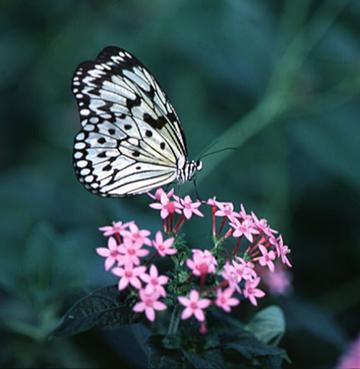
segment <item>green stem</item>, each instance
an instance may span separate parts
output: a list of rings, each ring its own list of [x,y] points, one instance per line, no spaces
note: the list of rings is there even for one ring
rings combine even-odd
[[[176,334],[178,329],[180,319],[180,315],[178,312],[178,306],[175,306],[172,312],[168,329],[167,335],[171,336]]]

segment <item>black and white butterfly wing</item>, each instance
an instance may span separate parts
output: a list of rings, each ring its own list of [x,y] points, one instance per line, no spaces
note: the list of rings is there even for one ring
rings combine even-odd
[[[74,74],[72,86],[79,110],[82,128],[75,138],[73,159],[76,175],[88,190],[102,196],[123,196],[139,194],[174,181],[177,177],[177,169],[187,160],[187,150],[183,130],[175,111],[154,78],[136,58],[126,51],[116,47],[107,47],[100,52],[95,61],[88,61],[80,64]]]

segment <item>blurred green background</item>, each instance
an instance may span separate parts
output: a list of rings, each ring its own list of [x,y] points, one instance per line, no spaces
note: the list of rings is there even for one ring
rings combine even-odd
[[[104,242],[96,228],[115,220],[136,219],[139,225],[154,231],[160,226],[159,218],[148,209],[146,197],[126,199],[103,199],[86,192],[76,180],[72,167],[72,140],[80,126],[75,102],[70,89],[72,73],[81,60],[93,59],[104,46],[115,45],[133,52],[155,75],[175,106],[185,128],[191,157],[196,158],[202,151],[235,146],[241,150],[207,157],[198,182],[201,197],[216,196],[254,210],[282,232],[292,251],[294,293],[289,297],[262,300],[261,307],[275,301],[285,309],[288,330],[282,342],[293,362],[292,368],[333,368],[345,347],[360,331],[359,223],[360,187],[360,2],[356,0],[246,0],[200,1],[170,0],[86,1],[4,0],[0,6],[0,108],[1,114],[0,157],[1,250],[0,267],[0,365],[15,367],[49,366],[54,367],[142,366],[143,355],[128,337],[135,333],[124,329],[117,331],[93,331],[68,339],[48,340],[48,335],[75,298],[96,287],[115,282],[103,270],[102,262],[94,250]],[[206,221],[188,230],[194,244],[204,243],[210,228]]]

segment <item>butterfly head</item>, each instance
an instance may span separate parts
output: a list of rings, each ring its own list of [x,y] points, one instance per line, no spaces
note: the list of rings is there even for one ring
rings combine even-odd
[[[202,162],[199,160],[194,160],[190,161],[184,161],[184,163],[182,167],[178,171],[178,182],[182,183],[186,181],[191,181],[194,177],[196,173],[202,169]]]

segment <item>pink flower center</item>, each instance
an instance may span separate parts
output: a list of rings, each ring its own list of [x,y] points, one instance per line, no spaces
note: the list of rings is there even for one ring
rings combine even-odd
[[[226,299],[223,295],[220,299],[220,303],[222,304],[226,304]]]
[[[251,294],[249,295],[253,294],[253,290],[254,291],[252,287],[248,287],[247,290],[248,294]]]
[[[175,211],[175,204],[173,202],[169,202],[166,206],[166,208],[170,214],[174,213]]]
[[[149,307],[152,307],[153,303],[153,300],[149,298],[148,298],[144,300],[145,305]]]
[[[129,270],[125,272],[125,276],[128,278],[132,277],[133,274],[131,270]]]
[[[114,258],[115,258],[120,254],[115,250],[113,251],[111,251],[110,256]]]
[[[128,254],[130,255],[134,255],[135,254],[135,250],[131,248],[128,249]]]
[[[190,303],[190,307],[192,310],[196,310],[198,308],[197,303],[198,302],[192,302]]]
[[[158,250],[163,251],[165,250],[165,246],[163,244],[159,244],[161,245],[158,245]]]
[[[151,284],[155,286],[158,285],[158,282],[156,278],[152,278],[150,281]]]
[[[197,266],[198,271],[199,269],[200,274],[207,274],[209,269],[208,264],[204,263],[199,264]]]

